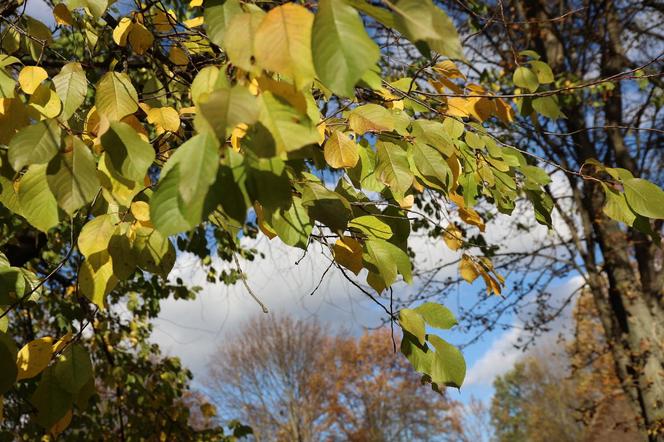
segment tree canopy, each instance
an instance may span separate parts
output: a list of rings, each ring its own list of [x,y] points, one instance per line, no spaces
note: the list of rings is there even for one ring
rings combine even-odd
[[[546,122],[576,116],[564,114],[566,94],[583,88],[606,88],[626,78],[647,78],[647,64],[598,78],[571,82],[554,71],[547,55],[537,48],[512,46],[514,63],[503,67],[500,80],[471,81],[460,69],[468,63],[454,21],[433,0],[322,0],[315,2],[193,0],[188,4],[165,1],[123,3],[104,0],[70,0],[52,5],[55,29],[24,13],[22,0],[0,4],[0,195],[5,237],[0,263],[0,393],[24,405],[14,408],[17,423],[25,415],[54,435],[66,429],[73,413],[84,413],[96,383],[124,398],[151,377],[149,365],[158,351],[145,341],[161,298],[194,296],[195,289],[167,279],[179,252],[192,252],[207,266],[214,253],[235,266],[231,273],[210,271],[210,279],[242,283],[264,311],[268,310],[247,282],[238,258],[255,256],[241,245],[241,238],[261,235],[308,252],[318,243],[338,270],[402,329],[401,353],[435,390],[462,386],[467,366],[459,349],[443,338],[458,321],[447,307],[430,301],[394,311],[392,287],[397,281],[412,283],[414,274],[409,239],[419,220],[427,220],[442,244],[458,254],[458,276],[470,283],[481,277],[488,295],[501,295],[506,279],[493,266],[491,249],[479,240],[487,222],[479,207],[489,207],[510,216],[521,196],[531,202],[530,218],[551,227],[553,205],[547,168],[554,168],[601,187],[603,214],[641,233],[648,241],[659,242],[657,220],[664,219],[664,190],[625,167],[588,156],[576,171],[510,143],[508,135],[518,116]],[[162,379],[185,382],[181,367],[163,367]],[[126,364],[137,359],[145,378],[129,380]],[[116,311],[121,304],[136,314],[135,321],[121,322]],[[183,385],[164,392],[167,403],[177,403]],[[115,355],[114,348],[133,339],[139,348]],[[121,415],[118,425],[140,425],[140,413],[131,421]],[[394,63],[407,64],[407,69],[394,69]],[[107,353],[100,364],[96,352]]]

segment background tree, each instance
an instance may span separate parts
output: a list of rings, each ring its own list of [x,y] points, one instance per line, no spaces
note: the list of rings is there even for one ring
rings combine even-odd
[[[315,322],[298,320],[287,317],[273,318],[257,317],[247,322],[212,358],[205,388],[225,419],[238,419],[251,425],[256,440],[318,441],[331,440],[370,441],[416,441],[443,440],[460,430],[460,423],[452,412],[453,404],[419,383],[419,378],[410,368],[406,361],[394,353],[389,330],[383,329],[368,333],[356,339],[343,334],[335,334]]]

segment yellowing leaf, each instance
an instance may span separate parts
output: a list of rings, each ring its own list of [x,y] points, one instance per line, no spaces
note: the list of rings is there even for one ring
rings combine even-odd
[[[74,19],[71,13],[67,7],[64,3],[60,3],[54,6],[53,15],[55,20],[57,24],[61,25],[72,26],[74,25]]]
[[[199,7],[202,6],[203,2],[203,0],[191,0],[189,4],[189,8]]]
[[[137,219],[135,220],[146,222],[150,220],[150,209],[148,203],[141,201],[136,201],[131,204],[130,208],[132,215]]]
[[[18,77],[18,81],[21,88],[26,94],[33,94],[37,88],[38,88],[42,81],[48,78],[48,74],[43,68],[36,66],[25,66],[20,72]]]
[[[109,242],[116,228],[115,222],[110,214],[104,214],[93,219],[85,224],[81,230],[78,239],[78,246],[79,250],[84,256],[89,257],[96,253],[106,250]]]
[[[127,17],[123,17],[113,31],[113,39],[116,44],[122,47],[126,46],[129,35],[132,29],[133,23],[131,19]]]
[[[257,223],[259,228],[269,239],[273,239],[277,235],[271,227],[267,225],[265,221],[263,209],[260,203],[256,201],[254,204],[254,209],[256,213]]]
[[[164,131],[177,132],[180,127],[180,120],[178,112],[171,107],[164,107],[160,108],[153,108],[148,111],[147,116],[148,122],[155,125],[158,133],[163,133]]]
[[[66,429],[70,425],[72,418],[73,414],[72,409],[69,409],[63,417],[59,420],[49,429],[49,433],[54,437],[56,437]]]
[[[128,38],[130,44],[132,48],[137,54],[142,55],[151,47],[154,42],[154,36],[144,25],[139,23],[135,23],[131,28]]]
[[[169,60],[176,65],[181,66],[186,66],[189,62],[189,58],[184,50],[174,45],[169,52]]]
[[[314,71],[311,48],[312,28],[314,18],[313,14],[304,7],[292,3],[288,3],[271,9],[260,24],[255,35],[255,55],[257,64],[264,69],[276,72],[293,79],[298,89],[303,89],[313,81]]]
[[[202,26],[204,22],[204,17],[202,16],[198,16],[200,17],[195,17],[190,19],[184,20],[183,23],[187,28],[193,28],[197,27]]]
[[[435,72],[446,77],[450,79],[461,78],[465,80],[466,76],[461,72],[455,63],[451,60],[445,60],[438,63],[432,68]]]
[[[156,31],[166,33],[173,31],[177,20],[172,10],[166,12],[160,9],[156,9],[153,15],[152,19],[152,23]]]
[[[340,265],[351,271],[357,275],[363,269],[362,248],[360,243],[352,237],[345,236],[338,239],[333,248],[334,260]]]
[[[138,96],[127,74],[112,71],[105,73],[97,85],[97,91],[95,99],[96,108],[100,115],[107,118],[110,121],[116,121],[121,119],[127,115],[132,114],[138,109]]]
[[[59,339],[52,347],[53,347],[52,351],[54,355],[55,354],[58,353],[64,349],[73,338],[73,333],[70,331]]]
[[[444,241],[449,248],[454,251],[458,250],[463,244],[463,235],[460,229],[455,225],[451,223],[445,229],[443,233],[443,237]]]
[[[80,292],[101,309],[105,308],[105,296],[117,285],[118,280],[114,272],[112,260],[107,250],[104,250],[86,258],[81,265],[78,277]]]
[[[349,114],[348,118],[350,128],[360,136],[368,132],[389,132],[395,129],[395,123],[393,115],[390,111],[383,107],[376,104],[366,104],[353,109]]]
[[[359,159],[358,147],[354,140],[350,139],[347,135],[340,131],[334,131],[327,140],[324,146],[324,156],[327,163],[333,168],[341,168],[354,167],[357,163]]]
[[[38,375],[49,365],[52,356],[53,348],[52,344],[54,340],[50,337],[44,337],[32,341],[25,345],[17,354],[17,365],[18,371],[17,380],[28,379]]]
[[[459,272],[461,277],[469,283],[472,283],[480,274],[477,264],[467,255],[463,255],[461,260],[459,264]]]
[[[459,207],[459,215],[462,220],[467,223],[479,227],[480,231],[484,232],[485,228],[485,224],[483,220],[477,212],[473,209],[469,207]]]
[[[447,107],[446,115],[453,117],[459,117],[461,118],[470,116],[469,109],[473,104],[467,99],[460,97],[449,97],[447,100]]]
[[[29,103],[29,108],[32,112],[32,116],[36,119],[49,118],[55,118],[62,112],[62,102],[57,94],[48,83],[44,83],[39,85],[30,98]]]

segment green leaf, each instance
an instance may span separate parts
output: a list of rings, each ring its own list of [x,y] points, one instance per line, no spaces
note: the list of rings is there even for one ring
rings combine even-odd
[[[359,11],[373,18],[383,25],[388,28],[395,28],[395,23],[394,17],[388,10],[373,5],[369,3],[365,0],[346,0],[349,4]]]
[[[453,313],[447,308],[437,303],[427,302],[413,309],[423,317],[427,324],[428,324],[432,327],[442,329],[449,329],[458,323]]]
[[[200,98],[207,99],[207,95],[217,89],[231,87],[224,73],[220,72],[219,68],[215,66],[206,66],[198,72],[191,85],[190,89],[192,100],[197,106]]]
[[[351,207],[347,199],[337,193],[328,189],[323,185],[316,182],[308,182],[303,186],[302,195],[302,205],[307,208],[310,217],[324,224],[334,231],[344,230],[347,226],[348,222],[352,215]]]
[[[217,174],[219,167],[219,160],[218,143],[212,134],[202,133],[190,139],[178,148],[162,169],[162,177],[156,190],[151,199],[151,219],[160,232],[167,236],[189,230],[204,221],[212,210],[216,208],[220,200],[219,195],[211,190],[217,179]]]
[[[365,260],[369,264],[373,265],[377,270],[386,287],[389,287],[396,279],[397,273],[401,274],[407,283],[412,282],[412,273],[411,264],[407,254],[397,246],[387,241],[376,238],[369,238],[365,243],[368,255],[363,256]]]
[[[17,83],[15,79],[4,70],[5,69],[0,68],[0,98],[15,98],[15,88]]]
[[[61,116],[64,120],[68,120],[80,107],[84,102],[87,91],[87,82],[85,73],[80,63],[76,62],[72,62],[67,64],[61,69],[60,73],[53,77],[53,82],[57,94],[62,102],[63,109]]]
[[[404,330],[416,337],[421,345],[424,345],[426,336],[425,323],[424,319],[417,311],[406,308],[399,311],[399,323]]]
[[[348,227],[357,229],[369,236],[372,237],[386,240],[391,238],[393,234],[392,230],[389,225],[380,220],[376,216],[366,215],[352,219],[348,225]]]
[[[10,305],[17,301],[20,297],[24,295],[26,288],[26,282],[19,268],[11,267],[0,268],[0,305]]]
[[[409,168],[407,152],[401,146],[391,142],[381,141],[376,142],[377,154],[377,163],[375,171],[378,180],[389,187],[396,199],[400,199],[411,186],[413,182],[413,175]]]
[[[59,205],[67,214],[71,215],[77,210],[91,201],[99,190],[100,184],[97,175],[96,163],[88,147],[78,137],[72,137],[72,147],[71,151],[60,153],[48,163],[47,170],[47,179],[49,187],[55,196]]]
[[[231,21],[235,15],[242,13],[242,9],[238,0],[206,0],[204,6],[204,22],[207,28],[207,34],[211,41],[217,45],[222,46],[224,42],[224,35]]]
[[[18,372],[16,364],[16,358],[17,350],[15,345],[11,338],[3,332],[0,332],[0,395],[5,394],[15,383]]]
[[[461,127],[459,137],[463,131],[463,123],[447,117],[445,124],[440,122],[420,119],[413,121],[412,126],[412,135],[419,141],[427,144],[435,148],[448,157],[455,153],[455,147],[451,136],[446,126],[454,125],[458,123]],[[456,126],[453,131],[456,132]]]
[[[48,119],[25,127],[18,132],[11,140],[9,144],[8,158],[14,170],[21,171],[25,166],[33,164],[44,164],[49,162],[58,152],[61,141],[61,130],[56,120]]]
[[[150,200],[150,218],[155,227],[164,235],[168,236],[183,232],[190,230],[195,226],[187,220],[183,214],[180,203],[179,185],[180,179],[179,163],[170,169],[166,175],[161,177],[157,189],[152,196]]]
[[[29,167],[26,173],[21,179],[19,183],[18,198],[21,209],[21,213],[29,223],[41,231],[45,232],[54,227],[59,223],[59,215],[57,202],[48,185],[46,175],[46,170],[47,166],[44,164],[36,164]]]
[[[308,240],[312,230],[313,225],[304,207],[300,198],[293,198],[293,203],[286,212],[282,209],[274,213],[270,222],[271,226],[283,242],[290,246],[295,246],[305,250],[308,244]]]
[[[30,400],[37,410],[36,422],[45,429],[50,429],[53,425],[65,415],[73,403],[73,396],[61,387],[59,382],[55,375],[55,369],[51,366],[44,371],[38,386],[34,392]]]
[[[426,184],[432,187],[436,187],[441,190],[447,190],[452,179],[452,173],[450,167],[444,159],[439,151],[423,143],[416,142],[410,146],[408,153],[412,158],[412,161],[417,170],[426,181]]]
[[[305,114],[280,97],[269,92],[262,93],[262,110],[260,116],[260,121],[265,128],[269,131],[274,141],[274,147],[271,156],[287,152],[295,151],[307,145],[318,143],[319,135],[314,122]]]
[[[159,275],[165,279],[172,269],[175,262],[176,256],[175,249],[167,236],[154,229],[146,227],[142,227],[136,230],[136,236],[133,243],[133,252],[137,258],[137,263],[139,267],[146,271]]]
[[[138,95],[127,74],[112,71],[103,75],[96,87],[95,103],[96,108],[100,115],[105,117],[111,122],[119,120],[126,116],[134,113],[138,108]]]
[[[77,394],[93,375],[92,368],[92,364],[88,353],[80,344],[74,344],[67,347],[59,357],[57,362],[54,367],[54,373],[55,377],[60,384],[59,387],[73,395]]]
[[[357,135],[362,135],[368,132],[392,132],[395,128],[395,124],[394,117],[388,109],[376,104],[371,103],[365,105],[359,106],[352,110],[348,115],[349,126]]]
[[[533,99],[532,104],[533,109],[540,114],[546,117],[554,120],[565,116],[563,112],[560,109],[557,102],[557,98],[553,96],[546,96]]]
[[[535,72],[539,84],[548,84],[554,82],[555,78],[553,73],[550,67],[547,63],[540,61],[536,60],[532,60],[530,63],[531,70]]]
[[[603,212],[612,219],[622,222],[629,226],[632,226],[637,217],[628,204],[624,193],[621,193],[609,188],[608,186],[602,183],[606,198],[605,204],[603,208]]]
[[[630,207],[637,213],[643,216],[654,219],[664,219],[664,190],[652,183],[644,179],[638,178],[632,178],[623,181],[626,199]]]
[[[240,123],[244,123],[248,125],[255,123],[259,115],[259,110],[257,98],[250,93],[247,88],[240,86],[236,86],[214,90],[207,95],[203,95],[199,97],[198,105],[202,115],[213,130],[220,142],[224,142],[231,130]]]
[[[155,153],[151,145],[142,139],[138,134],[135,129],[126,123],[118,122],[112,122],[109,129],[101,136],[101,143],[114,169],[123,177],[132,181],[143,181],[150,166],[155,159]]]
[[[465,378],[466,370],[466,363],[459,349],[435,335],[429,335],[428,340],[434,347],[436,351],[433,360],[431,371],[431,375],[432,382],[452,387],[460,388]]]
[[[433,50],[444,56],[456,59],[464,59],[463,54],[457,31],[450,18],[439,8],[435,6],[431,0],[400,0],[394,3],[386,2],[395,13],[395,27],[422,52],[424,56],[429,56],[429,49]]]
[[[378,60],[380,56],[380,50],[374,41],[369,37],[357,12],[343,0],[321,0],[318,4],[318,10],[314,19],[312,41],[313,60],[318,77],[325,86],[332,90],[335,94],[348,97],[353,96],[355,85],[362,77]]]
[[[527,89],[534,93],[539,87],[539,82],[535,73],[530,69],[524,66],[519,66],[515,71],[513,77],[513,81],[515,86]]]
[[[416,371],[428,375],[430,374],[434,356],[434,352],[429,349],[425,344],[423,345],[418,342],[418,338],[407,331],[404,330],[400,348],[401,351],[411,364]]]

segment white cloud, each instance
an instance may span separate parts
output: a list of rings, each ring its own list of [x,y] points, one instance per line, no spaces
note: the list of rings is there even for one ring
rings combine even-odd
[[[513,327],[494,340],[489,348],[471,367],[468,372],[464,385],[465,387],[476,386],[490,386],[495,378],[508,372],[523,354],[522,350],[516,347],[521,339],[527,336],[522,327],[523,321],[518,318],[513,322]],[[548,324],[549,330],[536,341],[535,348],[557,338],[559,334],[566,334],[569,330],[573,303],[569,303],[555,320]],[[563,284],[555,289],[551,301],[553,302],[565,300],[583,284],[583,279],[580,275],[569,279]]]

